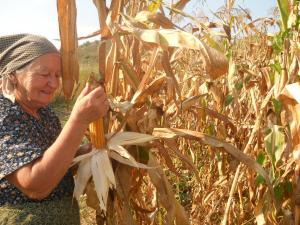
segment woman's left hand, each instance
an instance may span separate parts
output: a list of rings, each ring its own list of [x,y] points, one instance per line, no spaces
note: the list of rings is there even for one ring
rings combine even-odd
[[[89,153],[92,149],[92,145],[90,144],[83,144],[85,145],[81,145],[78,149],[76,153],[75,157],[85,154]]]

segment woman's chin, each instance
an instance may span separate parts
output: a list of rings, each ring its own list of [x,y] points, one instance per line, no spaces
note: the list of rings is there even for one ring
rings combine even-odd
[[[36,102],[38,102],[41,107],[47,106],[48,105],[52,102],[54,95],[50,94],[52,95],[43,94],[39,97],[41,98],[38,98]]]

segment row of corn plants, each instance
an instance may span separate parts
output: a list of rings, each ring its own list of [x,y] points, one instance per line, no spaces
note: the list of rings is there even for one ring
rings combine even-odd
[[[87,204],[97,211],[97,224],[178,224],[300,224],[299,135],[299,92],[299,62],[300,58],[298,0],[278,0],[278,16],[253,20],[250,12],[236,5],[235,0],[229,0],[214,14],[216,19],[204,21],[183,11],[189,0],[180,0],[171,4],[163,1],[139,0],[92,0],[99,14],[99,30],[84,37],[76,37],[76,0],[57,0],[63,68],[63,93],[69,100],[74,94],[74,87],[79,79],[79,68],[77,50],[78,40],[99,35],[99,68],[96,72],[103,79],[110,102],[111,110],[106,118],[101,118],[90,126],[90,139],[95,148],[88,154],[74,160],[79,166],[75,180],[74,196],[78,198],[83,194],[87,194]],[[182,28],[173,21],[183,18],[190,21],[192,29]],[[272,34],[268,33],[270,29],[276,30]]]

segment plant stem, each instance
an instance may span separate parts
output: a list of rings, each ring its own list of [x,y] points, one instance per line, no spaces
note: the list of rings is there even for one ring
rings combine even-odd
[[[258,130],[259,130],[260,124],[262,120],[262,116],[264,115],[264,109],[266,108],[267,104],[271,98],[273,91],[273,87],[269,92],[266,97],[262,103],[261,108],[260,106],[259,114],[256,120],[255,124],[248,141],[243,151],[246,155],[250,149],[250,148],[254,141],[254,139]],[[234,194],[239,180],[239,176],[242,165],[243,164],[239,164],[234,177],[230,191],[228,200],[227,201],[224,215],[222,220],[221,225],[227,225],[227,224],[229,213],[230,208],[232,200]]]

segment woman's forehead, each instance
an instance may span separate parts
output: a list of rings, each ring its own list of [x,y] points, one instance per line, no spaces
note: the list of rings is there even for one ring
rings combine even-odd
[[[48,67],[44,65],[43,65],[40,63],[32,63],[29,67],[28,69],[34,71],[43,71],[48,69]]]
[[[29,64],[28,69],[36,71],[39,70],[48,70],[53,68],[54,67],[58,69],[60,69],[60,54],[56,54],[57,53],[53,54],[49,54],[41,56],[32,61],[33,62]]]

